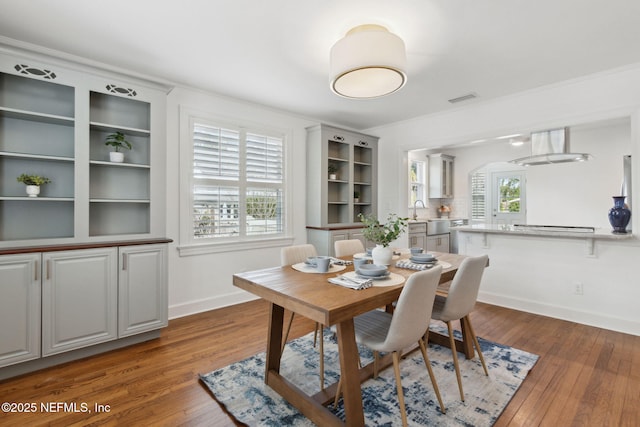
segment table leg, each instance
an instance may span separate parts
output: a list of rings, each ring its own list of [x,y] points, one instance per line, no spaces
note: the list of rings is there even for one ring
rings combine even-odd
[[[342,322],[337,325],[337,335],[340,360],[342,388],[345,411],[346,424],[350,426],[364,426],[364,418],[362,398],[358,364],[359,356],[355,338],[355,332],[353,318]]]
[[[272,303],[270,306],[270,313],[266,357],[265,372],[265,383],[269,384],[269,371],[279,372],[282,350],[281,344],[283,335],[284,315],[284,308]]]
[[[472,359],[475,355],[474,347],[473,342],[473,338],[471,334],[472,328],[469,327],[469,320],[466,316],[459,320],[460,322],[462,338],[462,351],[465,355],[467,359]]]
[[[466,317],[460,320],[462,340],[455,339],[456,350],[463,353],[467,359],[473,359],[475,355],[473,344],[473,339],[470,332],[471,329],[468,326],[468,320]],[[449,348],[451,344],[448,337],[432,331],[430,331],[428,335],[429,341],[430,342]]]

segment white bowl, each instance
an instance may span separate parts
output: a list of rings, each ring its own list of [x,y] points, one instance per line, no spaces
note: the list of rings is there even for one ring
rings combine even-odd
[[[412,254],[411,259],[415,261],[427,262],[436,260],[436,258],[433,254],[427,253],[423,253],[421,254]]]
[[[371,264],[366,264],[359,267],[356,271],[357,274],[364,276],[372,277],[376,277],[384,275],[387,273],[387,268],[386,266]]]

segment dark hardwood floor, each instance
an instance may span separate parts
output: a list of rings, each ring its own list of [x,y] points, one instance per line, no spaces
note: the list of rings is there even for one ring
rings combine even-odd
[[[173,320],[156,340],[0,382],[0,402],[36,403],[37,413],[0,413],[1,426],[76,426],[103,425],[230,426],[235,425],[199,382],[197,374],[211,371],[264,350],[266,341],[268,306],[261,300]],[[640,337],[628,335],[479,303],[472,316],[475,329],[479,336],[541,355],[540,359],[499,419],[495,426],[640,426]],[[93,412],[95,404],[104,405],[105,412],[75,413],[66,411],[43,413],[40,409],[40,402],[65,403],[86,403]],[[314,329],[312,322],[296,316],[291,336],[299,336]]]

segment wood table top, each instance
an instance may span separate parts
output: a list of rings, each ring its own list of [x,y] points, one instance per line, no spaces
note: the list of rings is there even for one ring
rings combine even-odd
[[[375,286],[361,290],[355,290],[330,283],[327,279],[335,276],[335,273],[306,273],[298,271],[289,266],[282,266],[235,274],[232,279],[234,285],[278,305],[324,325],[332,325],[393,302],[399,297],[403,284],[391,286]],[[443,271],[440,282],[444,283],[451,280],[465,256],[456,254],[434,252],[438,259],[452,265]],[[388,267],[391,272],[401,275],[406,279],[417,270],[395,267],[395,263]],[[352,266],[348,266],[338,274],[354,270]],[[408,259],[411,254],[404,254],[400,259]]]

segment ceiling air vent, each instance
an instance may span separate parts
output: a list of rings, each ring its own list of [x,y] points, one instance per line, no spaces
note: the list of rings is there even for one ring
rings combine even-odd
[[[447,101],[453,104],[453,103],[457,103],[473,99],[477,97],[478,96],[474,93],[472,92],[455,98],[450,99]]]

